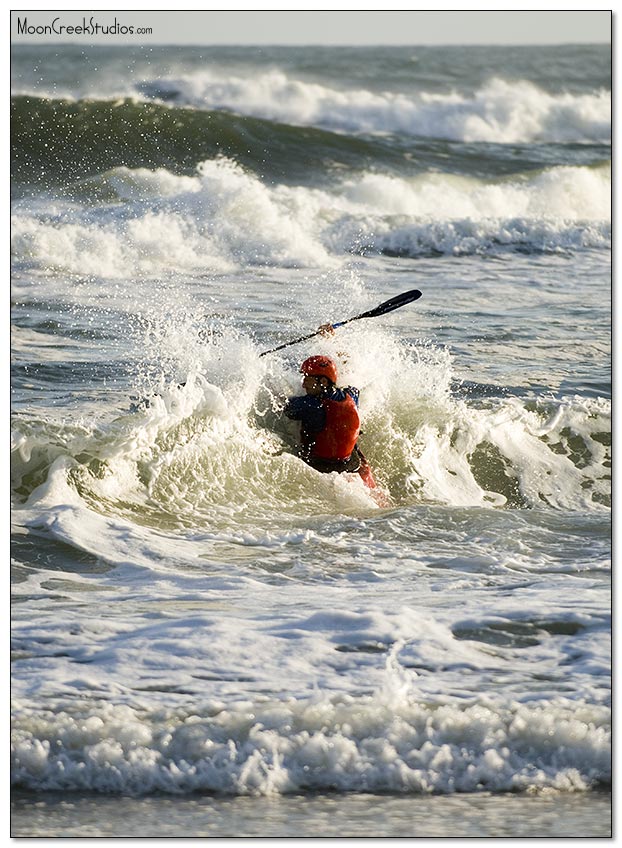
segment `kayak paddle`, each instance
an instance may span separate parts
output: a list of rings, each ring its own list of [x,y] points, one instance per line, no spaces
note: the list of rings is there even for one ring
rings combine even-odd
[[[364,318],[370,318],[385,314],[399,308],[420,298],[422,294],[420,290],[411,290],[388,300],[380,304],[376,307],[353,317],[340,322],[335,323],[329,326],[335,329],[356,320]],[[322,333],[321,329],[315,332],[288,342],[266,351],[259,354],[260,357],[311,338]]]

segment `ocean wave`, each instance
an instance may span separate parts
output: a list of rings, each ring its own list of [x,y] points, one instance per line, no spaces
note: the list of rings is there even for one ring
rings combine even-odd
[[[514,88],[497,80],[470,101],[456,95],[421,95],[418,101],[391,101],[376,109],[380,115],[365,120],[347,116],[357,112],[345,94],[334,92],[334,103],[316,116],[314,109],[286,107],[291,100],[272,90],[273,106],[264,105],[264,98],[224,101],[187,97],[174,107],[160,99],[141,101],[131,97],[105,99],[61,100],[22,95],[11,98],[12,177],[15,183],[36,186],[74,184],[81,179],[119,166],[161,168],[190,175],[199,161],[224,154],[266,178],[286,182],[327,182],[344,170],[362,170],[373,161],[376,167],[399,172],[446,169],[450,161],[454,170],[503,173],[516,168],[516,150],[509,160],[506,151],[508,144],[523,146],[519,159],[527,166],[552,161],[538,154],[538,146],[557,146],[559,163],[569,161],[560,148],[572,146],[571,161],[586,161],[578,146],[590,151],[589,162],[609,159],[610,121],[606,114],[610,104],[605,94],[548,96],[527,84]],[[474,144],[484,148],[476,156],[471,148]],[[369,94],[373,101],[386,96]]]
[[[611,782],[610,717],[608,708],[565,701],[499,705],[493,701],[468,704],[425,705],[403,691],[387,688],[367,697],[329,697],[320,693],[308,699],[260,700],[229,704],[215,702],[186,714],[170,711],[152,714],[123,705],[97,704],[87,712],[69,707],[55,713],[16,707],[12,737],[12,781],[15,786],[37,791],[88,791],[131,794],[210,792],[234,795],[272,795],[310,791],[393,792],[421,794],[488,791],[501,792],[552,790],[571,793]]]
[[[379,253],[404,256],[486,254],[516,250],[537,253],[610,247],[610,167],[555,168],[518,178],[494,181],[434,174],[403,178],[367,173],[335,181],[331,189],[267,185],[256,175],[226,158],[203,161],[193,176],[176,175],[167,170],[116,168],[90,181],[89,192],[107,200],[55,201],[51,212],[44,204],[16,202],[12,219],[12,253],[18,266],[114,278],[184,273],[218,273],[252,265],[334,267],[352,254]]]
[[[348,133],[399,133],[468,142],[520,143],[565,142],[609,142],[611,133],[611,93],[604,90],[588,94],[551,94],[527,81],[493,78],[471,95],[451,91],[447,93],[421,92],[411,95],[400,93],[339,89],[291,78],[279,69],[248,77],[221,77],[217,73],[203,71],[174,78],[162,78],[141,83],[137,92],[156,101],[204,109],[220,109],[295,125],[325,127]]]

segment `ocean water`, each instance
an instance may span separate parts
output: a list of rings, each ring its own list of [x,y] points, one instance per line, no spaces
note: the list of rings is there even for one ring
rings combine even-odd
[[[611,353],[611,56],[604,46],[469,48],[214,48],[21,46],[12,54],[12,718],[13,836],[167,835],[172,836],[608,836],[611,832]],[[361,389],[362,444],[384,496],[375,498],[356,476],[316,473],[293,454],[297,427],[280,413],[287,397],[300,392],[299,362],[316,351],[337,359],[341,382]],[[330,322],[342,321],[414,287],[423,297],[411,305],[260,358],[260,353]]]

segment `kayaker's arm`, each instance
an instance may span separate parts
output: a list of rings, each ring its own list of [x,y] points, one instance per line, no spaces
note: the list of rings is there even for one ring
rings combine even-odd
[[[301,421],[305,429],[310,432],[318,432],[324,428],[326,415],[325,411],[321,403],[309,396],[301,396],[288,399],[283,411],[286,416],[293,420]]]

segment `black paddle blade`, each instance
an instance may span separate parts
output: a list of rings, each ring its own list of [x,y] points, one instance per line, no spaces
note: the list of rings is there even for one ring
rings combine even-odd
[[[360,318],[373,317],[388,313],[418,299],[422,296],[422,292],[418,290],[412,290],[401,294],[382,303],[372,309],[355,317]]]

